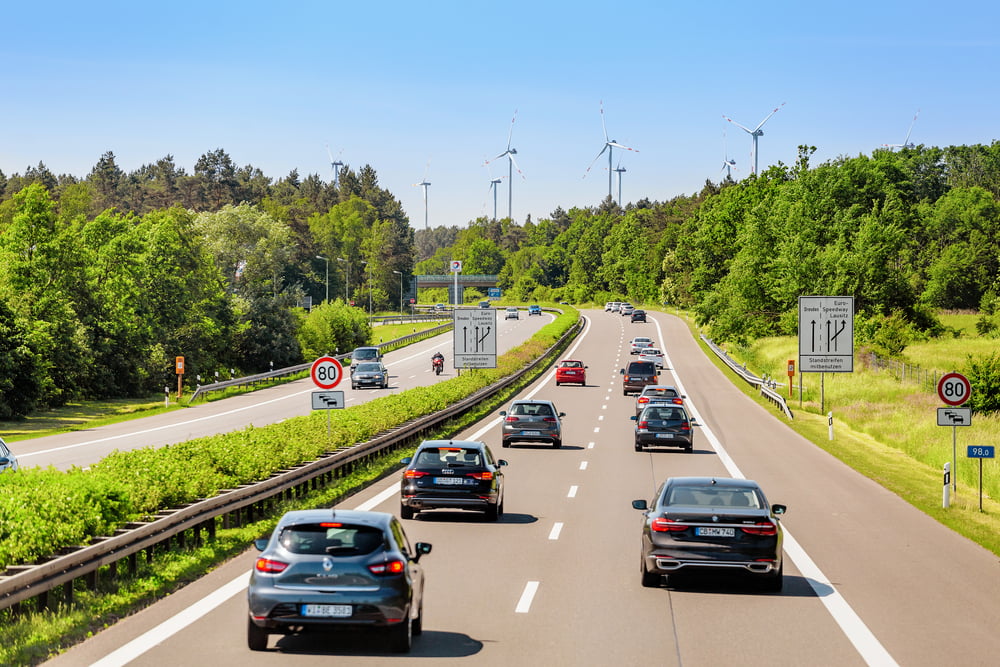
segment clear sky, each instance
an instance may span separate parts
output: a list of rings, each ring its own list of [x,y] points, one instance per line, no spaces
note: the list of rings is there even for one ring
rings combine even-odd
[[[170,154],[190,174],[199,155],[222,147],[240,167],[249,163],[277,179],[293,170],[333,180],[326,147],[353,169],[370,163],[419,229],[425,216],[420,182],[427,173],[430,225],[462,225],[493,210],[489,179],[508,173],[505,159],[484,167],[484,160],[504,152],[515,108],[512,142],[522,174],[513,181],[513,219],[546,218],[556,207],[595,206],[608,194],[606,155],[582,178],[604,143],[599,107],[603,103],[609,138],[639,151],[614,153],[623,168],[623,202],[691,194],[723,175],[724,141],[742,179],[750,170],[750,136],[722,118],[724,114],[751,129],[779,104],[788,103],[766,123],[760,142],[760,166],[794,162],[799,143],[818,147],[812,163],[870,152],[886,143],[901,143],[918,109],[910,141],[928,145],[991,143],[997,136],[1000,66],[1000,6],[993,2],[888,2],[879,0],[828,2],[557,2],[510,0],[503,2],[315,2],[68,2],[8,3],[3,12],[0,170],[9,175],[42,162],[53,172],[86,176],[103,153],[110,150],[126,172]],[[498,191],[498,213],[507,215],[507,178]]]

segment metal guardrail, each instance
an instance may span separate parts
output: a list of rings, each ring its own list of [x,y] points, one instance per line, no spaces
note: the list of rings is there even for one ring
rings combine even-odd
[[[188,400],[189,404],[202,394],[234,387],[255,385],[272,379],[296,374],[311,368],[312,362],[305,363],[263,373],[197,386],[195,391]],[[376,345],[381,351],[390,351],[419,340],[437,335],[453,326],[453,320],[442,325],[411,334]],[[333,355],[339,361],[343,361],[351,356],[349,354]]]
[[[153,521],[128,524],[110,537],[95,538],[90,545],[64,549],[61,554],[34,565],[9,566],[0,576],[0,609],[8,608],[28,600],[37,599],[40,610],[48,606],[51,590],[63,585],[64,600],[72,601],[74,580],[85,577],[96,588],[97,572],[106,564],[115,572],[119,561],[128,559],[129,568],[135,571],[137,554],[144,551],[150,561],[155,547],[176,537],[183,544],[186,531],[195,530],[194,540],[200,540],[201,529],[214,537],[217,518],[222,517],[224,527],[234,518],[238,526],[246,519],[252,521],[266,503],[277,496],[298,494],[351,472],[355,465],[379,454],[401,448],[428,431],[442,427],[451,419],[475,407],[483,400],[498,394],[538,368],[547,366],[583,328],[582,318],[544,354],[524,368],[440,411],[410,421],[365,442],[331,452],[315,460],[275,474],[263,481],[224,491],[213,497],[178,508],[161,511]]]
[[[783,396],[773,390],[779,385],[771,379],[759,377],[747,370],[746,365],[740,365],[710,339],[703,335],[699,336],[721,360],[748,383],[757,387],[761,395],[773,402],[790,419],[795,419]]]

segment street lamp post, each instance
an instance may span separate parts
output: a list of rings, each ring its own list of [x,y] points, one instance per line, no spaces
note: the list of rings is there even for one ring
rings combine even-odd
[[[329,259],[325,257],[321,256],[316,256],[317,258],[325,261],[326,273],[326,294],[324,303],[329,302]]]
[[[362,260],[362,264],[367,266],[368,270],[369,294],[369,322],[371,325],[372,317],[372,267],[371,263],[366,261]]]
[[[348,299],[349,289],[349,262],[343,258],[339,257],[335,259],[339,262],[344,263],[346,267],[345,272],[345,305],[349,305]]]
[[[397,270],[393,270],[393,273],[400,275],[400,311],[401,317],[403,314],[403,276],[402,272]]]

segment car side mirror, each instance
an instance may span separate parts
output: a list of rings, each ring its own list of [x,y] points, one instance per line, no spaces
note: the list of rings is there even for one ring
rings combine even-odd
[[[692,425],[699,425],[696,419],[692,417],[692,418],[689,419],[689,423]]]
[[[645,511],[649,509],[648,508],[647,501],[643,499],[644,500],[632,500],[632,507],[637,510]]]
[[[656,373],[657,376],[661,375],[661,371],[659,370],[657,370]]]
[[[625,369],[620,369],[620,374],[624,375],[625,371]]]
[[[585,369],[589,368],[589,366],[585,365],[584,368]]]
[[[780,504],[772,504],[771,509],[772,513],[779,515],[786,513],[787,509],[786,505]]]
[[[567,414],[563,412],[559,412],[558,415],[560,417],[565,417],[566,415]]]
[[[637,415],[633,415],[628,418],[633,421],[637,421],[638,417]]]
[[[7,465],[11,464],[11,460],[7,457],[0,457],[0,466]]]
[[[414,562],[418,562],[421,556],[425,555],[430,553],[432,549],[432,545],[430,543],[420,542],[415,543],[416,553],[413,559]]]
[[[254,540],[254,547],[259,551],[264,551],[267,547],[269,540],[268,538],[259,538]]]
[[[400,460],[400,463],[404,465],[408,465],[413,461],[412,457],[404,457],[404,458]]]
[[[509,465],[508,461],[507,461],[503,459],[499,459],[497,462],[499,466],[507,466]]]
[[[501,412],[500,410],[498,414],[501,416],[506,416],[507,413],[506,410],[502,410]]]

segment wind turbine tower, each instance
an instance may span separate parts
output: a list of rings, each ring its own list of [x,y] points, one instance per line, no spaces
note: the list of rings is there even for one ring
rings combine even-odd
[[[763,135],[762,127],[773,115],[785,105],[784,101],[783,103],[769,114],[752,130],[734,121],[730,118],[724,115],[723,116],[724,119],[742,129],[752,136],[752,163],[753,167],[752,174],[758,174],[758,138]]]
[[[339,188],[339,171],[343,164],[343,163],[339,158],[340,153],[338,153],[338,159],[334,159],[330,150],[329,145],[325,145],[327,150],[334,176],[334,186]]]
[[[491,179],[490,184],[490,190],[492,190],[493,197],[494,201],[493,220],[495,222],[497,218],[497,185],[502,182],[502,177],[500,178],[495,178]]]
[[[512,186],[513,180],[512,178],[513,170],[515,167],[524,180],[524,176],[513,157],[518,151],[511,146],[511,141],[513,128],[516,118],[517,110],[515,110],[508,136],[507,148],[504,152],[495,157],[492,161],[507,157],[509,162],[508,177],[508,218],[513,221],[512,214]],[[487,166],[491,161],[486,161]]]
[[[428,229],[428,187],[432,184],[427,181],[427,174],[429,167],[429,160],[425,169],[424,179],[420,183],[412,184],[415,186],[419,186],[423,188],[423,195],[425,211],[425,229]]]
[[[619,161],[619,165],[613,170],[618,174],[618,206],[621,207],[622,205],[621,187],[622,179],[622,174],[627,171],[627,170],[621,166]]]
[[[727,176],[727,180],[731,180],[731,170],[736,168],[736,164],[735,160],[728,158],[728,152],[726,140],[726,131],[723,132],[724,144],[724,157],[723,166],[720,172],[725,169]]]
[[[902,144],[883,144],[883,147],[887,147],[891,149],[898,148],[913,148],[916,146],[908,141],[909,139],[914,125],[921,110],[918,109],[912,120],[904,141]]]
[[[608,195],[609,199],[613,197],[612,188],[612,178],[614,169],[612,169],[612,156],[614,147],[634,152],[638,152],[637,150],[620,144],[615,141],[608,138],[603,110],[603,102],[601,102],[600,108],[600,112],[605,141],[604,145],[601,150],[588,167],[584,175],[584,179],[595,162],[607,151],[608,155],[609,188]]]

